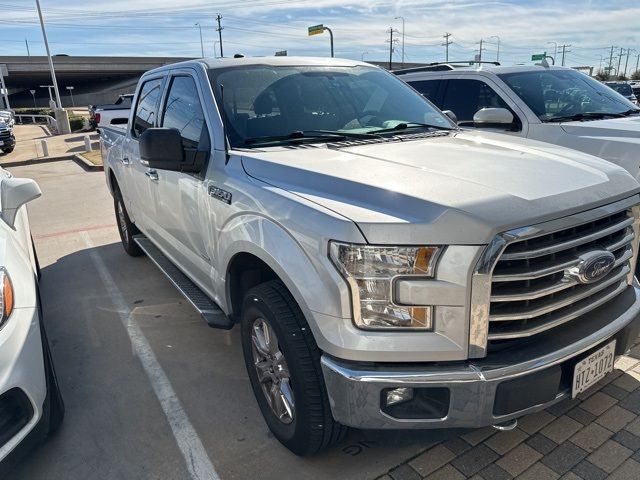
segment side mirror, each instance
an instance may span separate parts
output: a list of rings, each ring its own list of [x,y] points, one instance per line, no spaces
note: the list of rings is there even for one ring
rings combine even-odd
[[[510,111],[504,108],[484,108],[475,113],[473,118],[474,126],[478,127],[512,126],[514,122],[514,116]]]
[[[41,191],[38,185],[34,180],[21,178],[5,178],[0,183],[0,206],[1,210],[0,215],[3,220],[12,228],[14,228],[15,219],[18,211],[21,206],[41,196]]]
[[[449,110],[444,110],[443,113],[457,125],[458,124],[458,120],[457,117],[453,111]]]
[[[149,167],[166,170],[180,171],[184,160],[184,152],[181,135],[177,129],[167,128],[147,128],[141,135],[139,139],[139,151],[141,160],[148,162]]]

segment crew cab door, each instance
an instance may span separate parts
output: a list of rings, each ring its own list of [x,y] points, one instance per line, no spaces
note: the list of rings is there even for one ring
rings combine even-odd
[[[164,81],[164,75],[145,79],[139,88],[138,96],[123,148],[122,157],[123,169],[125,187],[123,191],[127,204],[127,208],[136,224],[148,237],[154,238],[157,232],[156,221],[156,206],[158,185],[157,176],[140,157],[139,150],[139,136],[148,128],[156,127],[157,123],[158,112]]]
[[[204,177],[207,167],[206,163],[200,172],[182,172],[157,169],[159,189],[157,203],[159,230],[158,242],[163,251],[195,281],[203,286],[209,283],[211,266],[210,255],[207,250],[210,242],[206,237],[206,201],[207,195]],[[167,81],[167,88],[162,104],[158,126],[177,129],[181,135],[183,148],[187,154],[195,151],[211,153],[211,142],[207,124],[204,116],[202,96],[195,73],[192,69],[173,70]]]

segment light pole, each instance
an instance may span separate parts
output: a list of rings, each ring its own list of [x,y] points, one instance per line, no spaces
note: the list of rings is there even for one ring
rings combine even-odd
[[[36,90],[35,89],[31,89],[29,90],[33,98],[34,108],[37,108],[36,103],[35,94]]]
[[[497,53],[496,62],[499,62],[500,46],[500,37],[496,35],[494,35],[488,38],[496,38],[497,40]]]
[[[66,86],[66,88],[68,91],[71,98],[72,107],[75,107],[75,103],[74,101],[73,94],[74,86]]]
[[[36,4],[38,13],[47,55],[52,79],[53,86],[55,93],[57,105],[57,108],[62,109],[62,105],[56,78],[55,71],[49,47],[48,42],[44,21],[41,10],[39,0],[36,0]]]
[[[364,56],[370,52],[366,51],[364,52],[362,52],[361,57],[361,61],[364,61]]]
[[[195,23],[194,26],[198,26],[199,30],[201,47],[201,55],[203,59],[204,57],[204,51],[203,42],[202,31],[200,23]]]
[[[555,63],[555,59],[557,55],[557,42],[551,41],[546,43],[549,44],[554,44],[554,65]]]
[[[405,17],[401,16],[398,16],[393,19],[401,19],[402,21],[402,66],[404,69],[405,57]]]
[[[40,85],[40,88],[47,88],[48,90],[49,96],[50,98],[50,102],[53,102],[52,90],[51,89],[55,87],[52,85]]]

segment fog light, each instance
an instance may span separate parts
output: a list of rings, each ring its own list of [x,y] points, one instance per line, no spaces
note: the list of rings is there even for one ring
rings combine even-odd
[[[404,388],[399,388],[388,390],[386,394],[385,404],[387,407],[399,404],[413,399],[413,388],[402,387]]]

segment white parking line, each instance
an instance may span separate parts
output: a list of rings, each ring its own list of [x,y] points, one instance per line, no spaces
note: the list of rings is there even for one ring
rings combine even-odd
[[[140,360],[169,423],[178,446],[185,460],[187,468],[193,480],[220,480],[218,475],[186,413],[183,409],[173,389],[169,380],[157,360],[153,351],[139,326],[133,321],[131,309],[127,305],[123,295],[113,279],[100,255],[95,251],[93,243],[87,231],[82,231],[80,236],[89,250],[89,254],[107,291],[108,296],[112,301],[129,336],[134,351]]]

